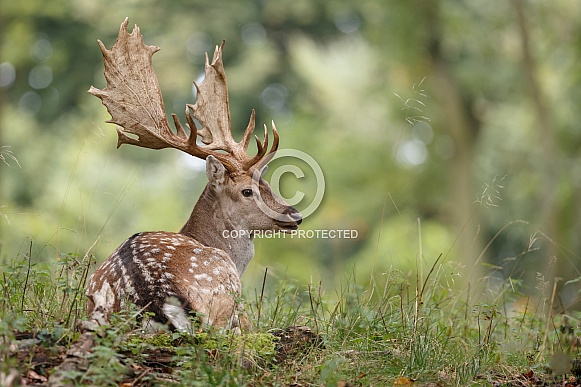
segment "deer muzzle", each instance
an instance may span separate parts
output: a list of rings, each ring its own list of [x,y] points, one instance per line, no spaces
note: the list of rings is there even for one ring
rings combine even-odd
[[[298,229],[298,225],[302,224],[302,214],[292,206],[289,206],[281,213],[287,216],[287,219],[283,220],[275,220],[276,225],[283,231],[289,230],[287,231]]]

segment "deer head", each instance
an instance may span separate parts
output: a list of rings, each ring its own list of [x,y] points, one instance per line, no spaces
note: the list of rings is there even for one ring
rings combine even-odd
[[[262,141],[256,136],[257,153],[253,157],[247,154],[248,146],[255,128],[255,114],[254,109],[241,141],[236,143],[232,135],[226,78],[222,60],[223,43],[216,47],[211,62],[206,54],[205,78],[199,85],[194,82],[196,92],[196,103],[186,105],[187,132],[176,115],[172,114],[175,132],[169,126],[158,82],[152,66],[152,57],[160,48],[144,44],[139,29],[136,25],[130,35],[127,30],[128,18],[120,26],[118,38],[110,51],[99,41],[104,58],[107,87],[101,90],[91,86],[89,93],[100,98],[112,117],[108,122],[117,124],[118,146],[128,144],[151,149],[174,148],[191,155],[206,160],[209,183],[182,232],[196,238],[208,238],[200,234],[206,234],[197,222],[201,220],[195,213],[223,212],[224,228],[249,230],[265,230],[272,229],[286,231],[296,229],[301,220],[300,213],[273,194],[269,186],[261,177],[262,171],[276,152],[279,142],[279,136],[273,121],[272,126],[272,144],[270,148],[268,128],[264,124],[264,136]],[[260,209],[259,204],[264,204],[269,208],[268,215]],[[196,141],[199,135],[201,144]],[[200,129],[193,119],[198,121]]]

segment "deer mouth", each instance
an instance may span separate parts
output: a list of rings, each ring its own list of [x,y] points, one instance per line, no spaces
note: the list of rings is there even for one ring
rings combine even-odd
[[[288,207],[283,213],[287,216],[285,220],[274,220],[275,224],[278,228],[280,230],[284,232],[290,232],[298,229],[298,227],[302,222],[302,214],[292,207]]]
[[[275,223],[278,229],[282,231],[287,232],[293,231],[298,229],[298,226],[299,222],[291,222],[275,221]]]

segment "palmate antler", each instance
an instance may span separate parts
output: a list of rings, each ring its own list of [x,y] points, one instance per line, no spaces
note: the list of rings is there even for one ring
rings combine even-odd
[[[268,128],[264,125],[264,141],[255,136],[258,150],[257,154],[251,158],[246,152],[255,126],[255,114],[253,110],[242,140],[238,143],[232,137],[226,78],[222,61],[222,50],[224,43],[216,47],[211,64],[206,53],[205,78],[199,85],[194,82],[197,92],[196,103],[186,105],[186,119],[190,134],[183,128],[176,115],[172,114],[176,132],[172,131],[167,120],[163,101],[157,78],[152,67],[152,55],[161,49],[156,46],[145,45],[139,27],[135,26],[130,35],[127,30],[128,17],[121,25],[117,39],[110,51],[99,41],[104,60],[107,85],[103,90],[91,86],[89,93],[100,98],[112,117],[108,122],[117,124],[118,145],[129,144],[151,149],[174,148],[204,160],[208,155],[212,155],[222,162],[228,171],[232,174],[248,171],[251,167],[260,168],[271,159],[278,147],[279,137],[273,122],[273,144],[268,154]],[[199,134],[204,145],[197,144],[196,139]],[[197,119],[201,126],[199,131],[193,118]]]

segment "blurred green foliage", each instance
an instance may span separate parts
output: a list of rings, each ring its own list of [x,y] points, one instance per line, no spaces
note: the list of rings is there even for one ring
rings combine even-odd
[[[163,48],[153,59],[168,113],[176,112],[184,122],[184,105],[194,101],[191,82],[202,76],[204,54],[225,38],[224,60],[229,83],[231,116],[238,137],[254,107],[259,125],[275,120],[281,136],[281,148],[302,150],[316,159],[325,174],[326,190],[321,206],[300,226],[306,229],[357,229],[356,239],[261,239],[256,242],[256,257],[243,281],[250,287],[260,282],[265,265],[275,278],[291,277],[301,283],[314,281],[333,288],[353,264],[362,281],[393,266],[409,273],[421,267],[425,274],[440,254],[468,280],[470,274],[528,279],[532,291],[536,272],[568,278],[579,276],[581,216],[581,125],[575,114],[581,100],[581,26],[578,21],[581,4],[576,0],[490,2],[355,0],[200,1],[196,0],[160,1],[0,0],[0,139],[5,163],[0,163],[0,253],[3,260],[23,253],[33,239],[35,260],[53,261],[62,253],[84,254],[90,249],[100,262],[129,235],[142,230],[178,230],[185,221],[205,183],[203,165],[171,150],[157,152],[129,147],[115,150],[116,134],[100,101],[86,93],[90,85],[105,87],[98,38],[110,47],[125,16],[140,26],[145,42]],[[315,186],[311,176],[300,179],[289,176],[283,193],[301,189],[311,199]],[[572,302],[577,293],[570,293],[562,302]]]

